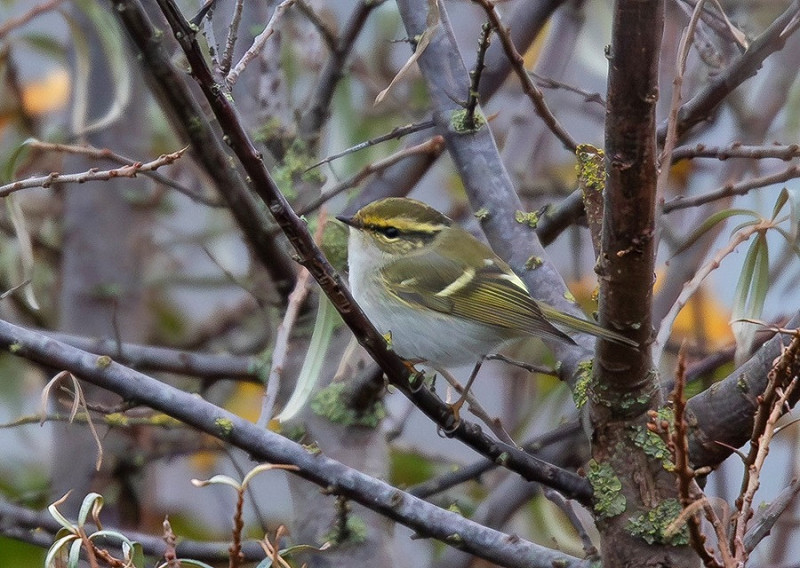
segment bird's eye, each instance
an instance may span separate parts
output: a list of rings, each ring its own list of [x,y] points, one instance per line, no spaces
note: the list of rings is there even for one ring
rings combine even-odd
[[[380,229],[380,231],[386,238],[393,239],[399,237],[400,232],[397,228],[392,226],[388,226]]]

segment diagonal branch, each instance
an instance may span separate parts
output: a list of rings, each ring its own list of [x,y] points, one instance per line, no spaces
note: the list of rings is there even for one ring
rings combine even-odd
[[[246,451],[257,460],[274,463],[296,465],[299,469],[296,474],[336,494],[344,496],[409,527],[421,535],[441,540],[487,560],[509,567],[579,566],[578,559],[484,527],[457,514],[435,506],[318,453],[309,451],[304,447],[268,430],[263,429],[196,396],[182,391],[114,362],[110,358],[97,356],[0,320],[0,347],[16,355],[46,366],[69,370],[85,381],[116,393],[126,400],[135,400]]]
[[[184,51],[194,76],[221,126],[226,140],[238,158],[251,181],[253,189],[264,202],[296,251],[299,263],[307,268],[364,348],[380,366],[394,385],[430,418],[452,436],[462,441],[491,460],[502,459],[506,467],[523,475],[526,479],[540,481],[586,503],[591,500],[591,491],[585,479],[539,460],[514,447],[496,441],[484,434],[478,426],[463,420],[454,425],[452,411],[437,396],[425,388],[413,388],[423,377],[411,372],[407,364],[394,353],[356,304],[339,276],[317,246],[305,223],[293,210],[271,177],[247,133],[227,93],[216,84],[202,52],[195,40],[194,31],[172,0],[159,0],[159,4]],[[144,16],[138,3],[127,0],[111,0],[117,14],[137,20],[140,26]],[[146,30],[145,35],[152,38],[153,30]]]

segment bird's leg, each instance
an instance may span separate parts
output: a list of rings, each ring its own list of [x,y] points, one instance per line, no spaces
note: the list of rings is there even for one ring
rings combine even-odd
[[[460,409],[470,396],[469,391],[482,366],[485,356],[482,356],[476,363],[470,375],[466,384],[463,388],[461,395],[457,401],[449,406],[453,414],[457,424],[460,420]]]

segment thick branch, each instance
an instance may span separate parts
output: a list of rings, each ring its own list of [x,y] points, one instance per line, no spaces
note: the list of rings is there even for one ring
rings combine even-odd
[[[298,475],[324,488],[329,492],[349,498],[428,537],[436,538],[503,566],[516,567],[533,566],[530,559],[536,558],[541,567],[554,565],[579,566],[579,560],[481,526],[457,514],[436,507],[371,477],[304,447],[268,430],[263,429],[196,396],[186,393],[112,361],[80,350],[0,320],[0,346],[13,354],[56,369],[66,369],[88,382],[118,394],[126,400],[137,401],[246,451],[257,460],[298,466]]]
[[[658,0],[635,2],[621,0],[617,4],[609,63],[606,139],[606,159],[607,181],[605,192],[602,250],[597,269],[600,287],[599,322],[610,329],[625,330],[643,346],[637,351],[601,341],[598,360],[603,387],[622,395],[644,389],[654,393],[655,381],[650,372],[652,364],[647,343],[650,339],[652,288],[655,254],[655,211],[657,182],[655,124],[655,107],[658,96],[657,69],[663,24],[663,4]],[[634,413],[643,411],[641,407],[627,409]],[[610,408],[616,406],[609,399]]]
[[[694,468],[705,466],[715,467],[721,463],[737,448],[747,442],[752,432],[755,413],[758,407],[758,397],[765,391],[768,381],[768,374],[774,362],[789,343],[791,336],[778,334],[760,348],[754,356],[723,380],[689,400],[687,404],[687,421],[690,427],[689,438],[689,455]],[[794,316],[787,325],[788,329],[800,326],[800,314]],[[792,406],[797,402],[798,393],[789,401]]]

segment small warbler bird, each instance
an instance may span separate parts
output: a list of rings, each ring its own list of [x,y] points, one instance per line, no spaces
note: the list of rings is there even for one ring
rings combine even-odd
[[[639,346],[636,342],[596,324],[561,312],[532,298],[526,286],[507,264],[488,247],[441,213],[424,203],[409,198],[386,198],[368,204],[351,217],[336,217],[350,227],[348,245],[349,281],[354,298],[377,329],[388,336],[393,350],[405,360],[423,361],[438,369],[480,361],[483,356],[497,353],[508,342],[526,336],[547,337],[573,343],[573,339],[552,324],[580,331],[633,347]]]

